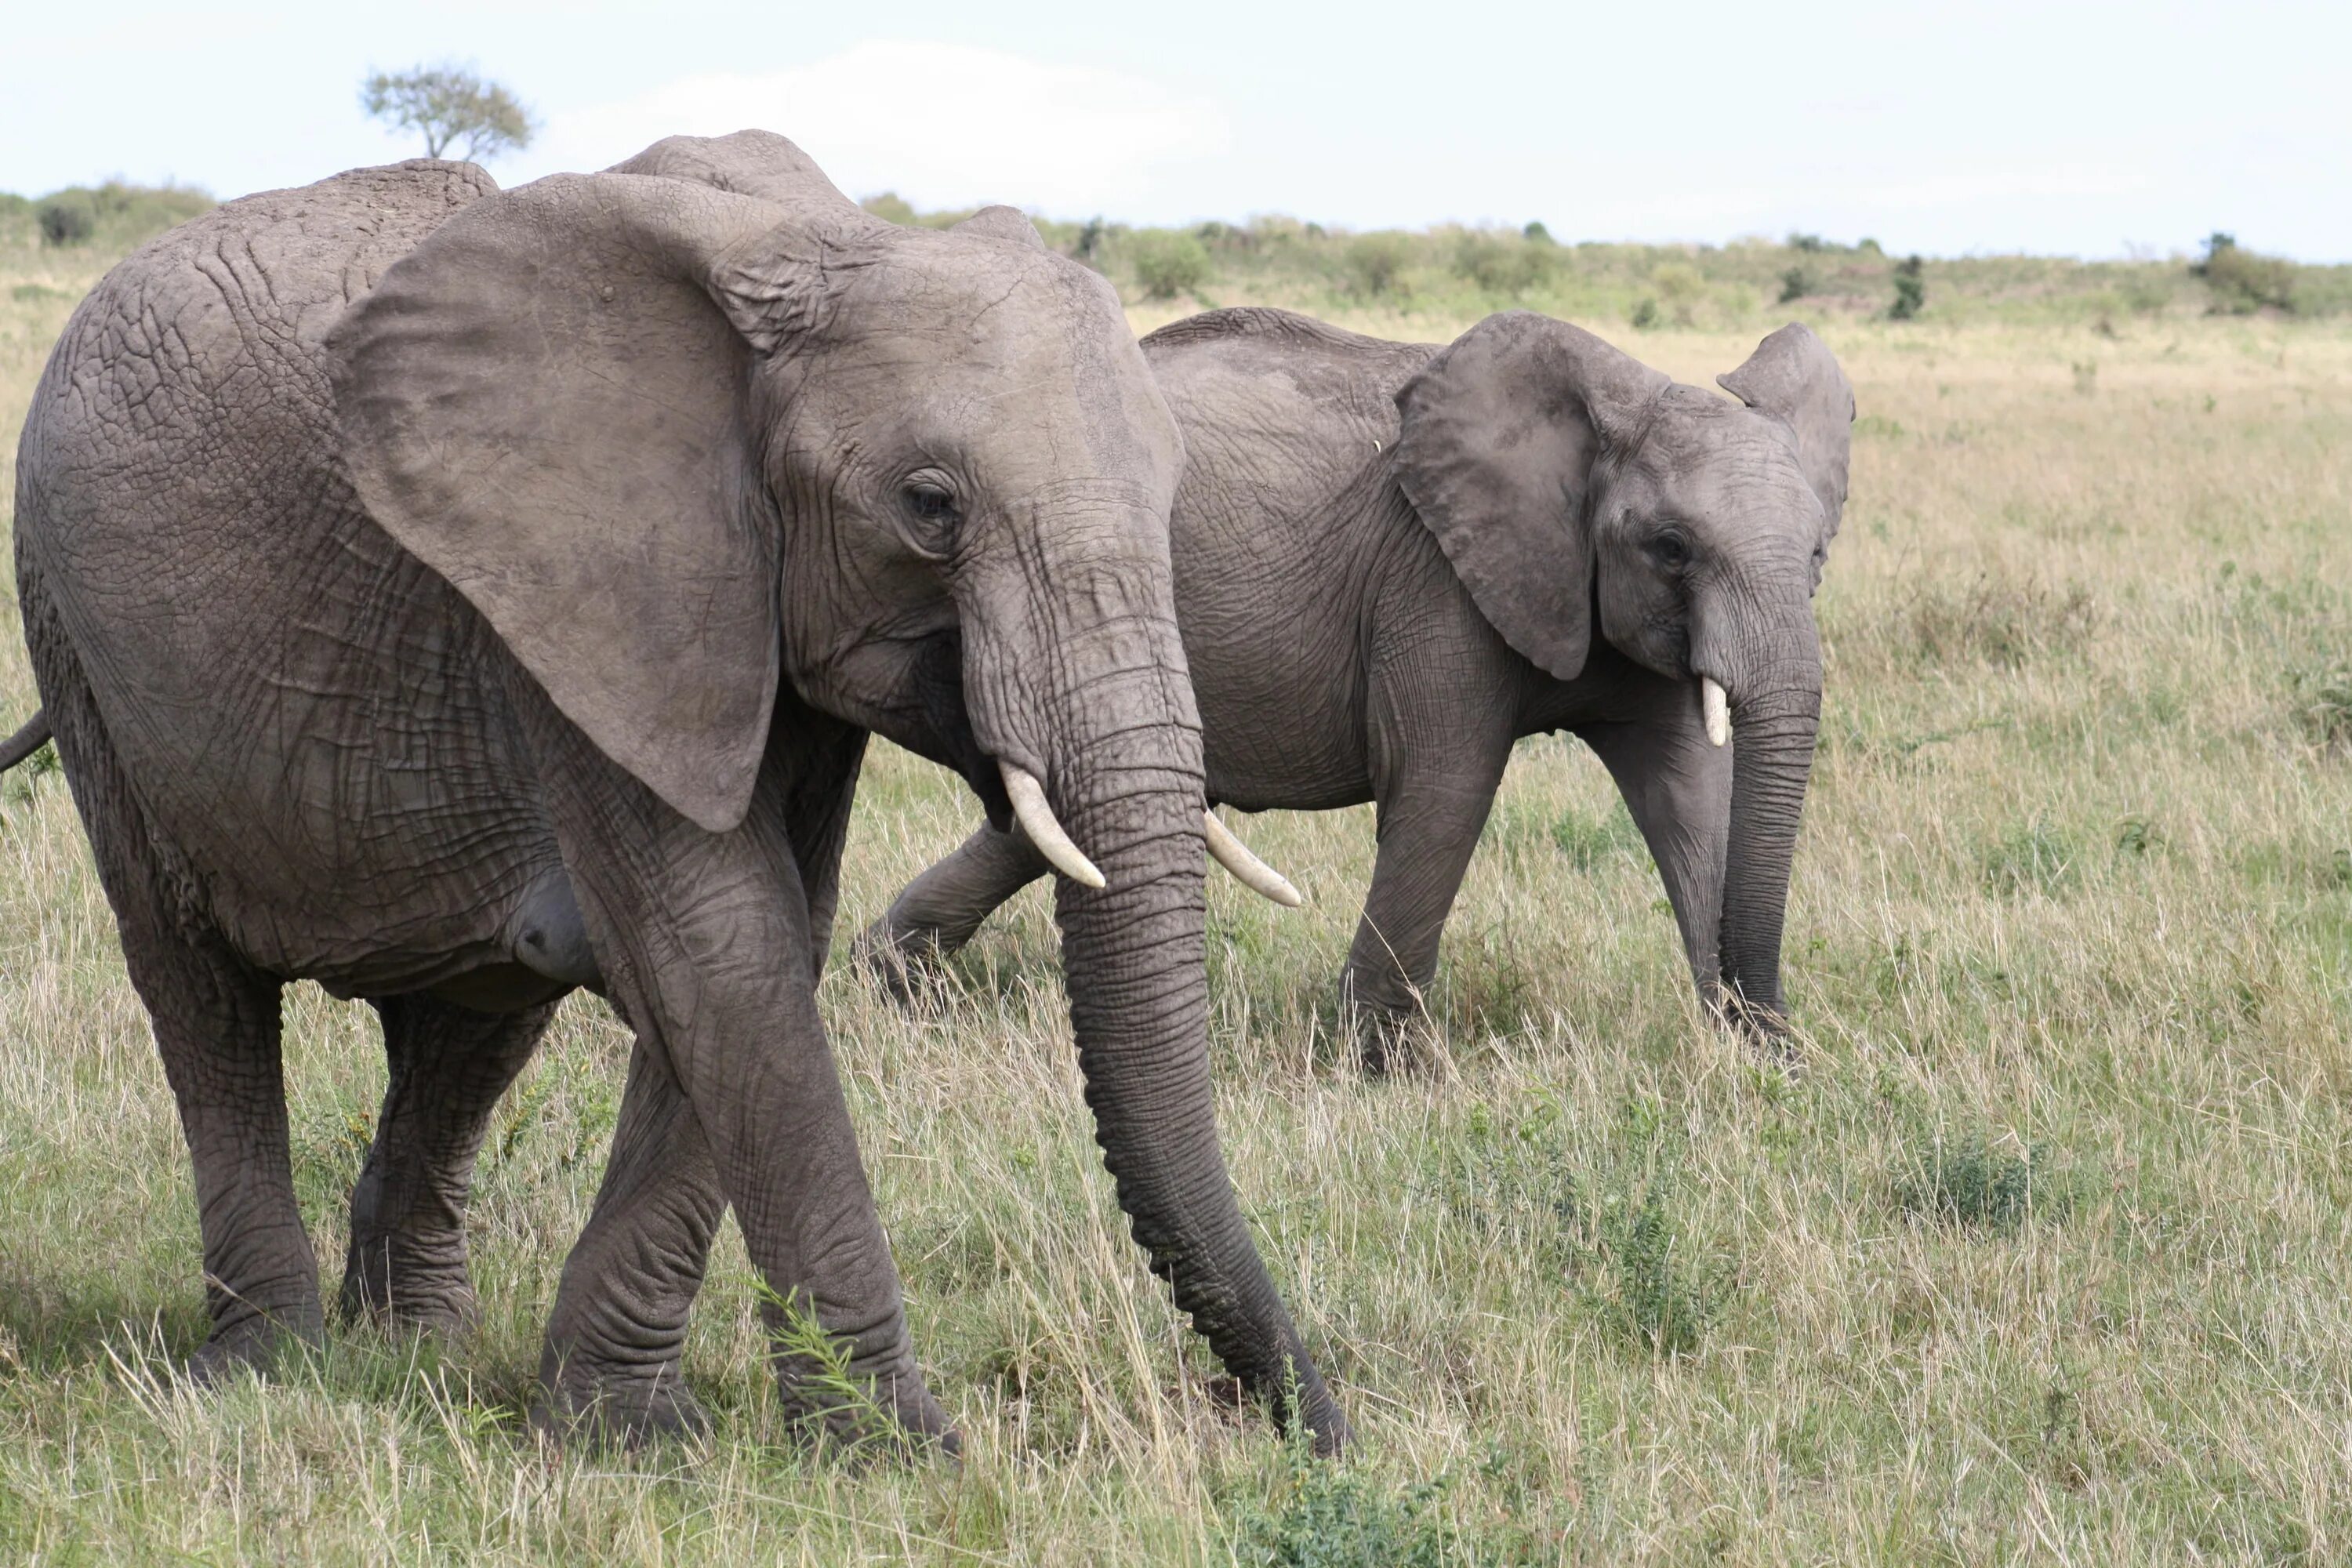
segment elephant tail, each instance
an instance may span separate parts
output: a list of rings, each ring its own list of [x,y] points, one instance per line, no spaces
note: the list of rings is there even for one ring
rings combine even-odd
[[[27,721],[4,742],[0,742],[0,773],[5,773],[25,762],[52,739],[52,731],[44,710],[37,710]]]

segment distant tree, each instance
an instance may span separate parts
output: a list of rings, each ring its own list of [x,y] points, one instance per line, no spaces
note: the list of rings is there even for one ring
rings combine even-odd
[[[1895,266],[1894,275],[1895,299],[1888,310],[1890,319],[1907,320],[1916,317],[1923,306],[1925,295],[1923,258],[1915,254]]]
[[[366,113],[395,129],[420,132],[425,137],[426,157],[438,158],[454,146],[461,146],[464,158],[478,161],[529,146],[536,129],[525,106],[503,85],[485,80],[471,71],[449,64],[394,73],[375,72],[363,82],[360,99]]]
[[[1539,219],[1528,221],[1522,231],[1523,237],[1531,243],[1545,244],[1553,243],[1553,238],[1545,224]]]

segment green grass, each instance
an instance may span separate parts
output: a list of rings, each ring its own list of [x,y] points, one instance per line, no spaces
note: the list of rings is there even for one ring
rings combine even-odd
[[[766,1385],[756,1289],[730,1231],[698,1310],[687,1370],[717,1422],[709,1443],[633,1457],[541,1454],[520,1424],[545,1311],[599,1177],[628,1044],[604,1008],[575,1002],[499,1115],[481,1163],[472,1234],[487,1321],[470,1343],[415,1348],[351,1331],[282,1380],[197,1394],[169,1371],[203,1336],[194,1208],[174,1116],[60,776],[17,772],[0,798],[0,1558],[1239,1563],[2336,1562],[2352,1553],[2352,776],[2343,674],[2352,638],[2352,331],[2332,321],[2206,317],[2195,300],[2110,321],[1993,297],[1971,317],[1929,264],[1927,313],[1906,324],[1808,303],[1860,397],[1852,500],[1819,603],[1830,689],[1789,921],[1789,992],[1805,1037],[1799,1071],[1763,1067],[1698,1016],[1656,878],[1597,763],[1557,738],[1523,746],[1454,916],[1433,1005],[1442,1037],[1412,1072],[1367,1080],[1333,1044],[1329,993],[1372,861],[1367,811],[1254,817],[1247,837],[1314,900],[1295,913],[1211,884],[1213,1042],[1227,1145],[1246,1212],[1360,1435],[1344,1464],[1318,1467],[1244,1413],[1127,1240],[1078,1091],[1044,895],[1028,892],[961,959],[948,1005],[909,1020],[837,962],[821,991],[927,1365],[970,1441],[961,1467],[846,1466],[803,1454]],[[344,1194],[383,1081],[371,1016],[301,986],[289,1003],[288,1079],[300,1196],[321,1258],[341,1258]],[[845,935],[970,828],[972,804],[938,771],[884,747],[872,764],[847,853]],[[15,430],[47,344],[107,256],[34,247],[0,256],[0,429]],[[1632,334],[1605,309],[1583,319],[1688,381],[1738,363],[1762,321],[1716,323],[1702,295],[1692,328]],[[1349,306],[1350,324],[1436,338],[1467,324],[1435,291]],[[13,719],[34,700],[13,627],[0,647],[0,708]],[[1803,251],[1823,273],[1882,261]]]

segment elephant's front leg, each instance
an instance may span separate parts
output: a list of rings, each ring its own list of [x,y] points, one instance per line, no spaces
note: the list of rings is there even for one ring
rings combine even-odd
[[[384,998],[374,1003],[383,1028],[389,1080],[374,1139],[352,1194],[350,1244],[340,1303],[344,1315],[449,1331],[471,1326],[478,1310],[468,1270],[464,1221],[475,1162],[493,1110],[535,1047],[556,1010],[552,1004],[506,1015],[483,1014],[421,994]]]
[[[944,959],[968,943],[989,916],[1029,883],[1048,873],[1050,865],[1017,828],[1001,833],[983,822],[956,850],[922,872],[856,940],[856,956],[900,1002],[911,1001],[920,983]]]
[[[660,1368],[675,1366],[678,1332],[722,1199],[734,1205],[751,1255],[772,1292],[765,1315],[780,1332],[788,1315],[812,1321],[834,1342],[841,1367],[867,1397],[845,1408],[837,1384],[786,1353],[776,1363],[787,1404],[834,1426],[863,1431],[877,1409],[904,1432],[946,1437],[949,1426],[916,1369],[897,1272],[865,1177],[831,1051],[816,1011],[807,956],[815,951],[806,897],[784,828],[783,790],[764,778],[746,823],[725,835],[701,831],[588,752],[575,733],[562,737],[552,795],[558,831],[605,979],[640,1042],[611,1167],[590,1224],[567,1264],[547,1334],[545,1419],[662,1425]]]
[[[1662,682],[1657,701],[1634,721],[1584,724],[1575,730],[1607,766],[1654,858],[1677,922],[1696,984],[1703,1000],[1714,1002],[1718,988],[1718,952],[1730,819],[1733,757],[1730,746],[1716,747],[1706,740],[1696,681]]]

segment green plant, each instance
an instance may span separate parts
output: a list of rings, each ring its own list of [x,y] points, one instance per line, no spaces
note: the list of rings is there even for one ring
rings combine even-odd
[[[530,146],[536,128],[527,109],[507,88],[451,63],[394,73],[374,72],[362,81],[360,97],[364,113],[396,129],[419,132],[424,136],[426,158],[437,158],[461,143],[464,158],[478,161]]]
[[[894,192],[887,191],[863,200],[861,205],[866,212],[891,223],[902,226],[914,226],[917,222],[916,208]]]
[[[1784,270],[1780,276],[1781,288],[1776,302],[1785,304],[1797,300],[1815,292],[1819,285],[1814,274],[1802,266],[1796,266]]]
[[[1407,292],[1405,274],[1413,256],[1412,237],[1398,231],[1378,231],[1354,237],[1347,243],[1342,264],[1347,279],[1355,292],[1370,298]]]
[[[2352,750],[2352,664],[2295,670],[2291,678],[2296,716],[2306,736],[2320,748]]]
[[[2060,826],[2038,820],[2008,827],[1986,848],[1980,858],[1980,878],[1987,889],[2000,895],[2017,896],[2034,891],[2054,896],[2071,889],[2079,878],[2081,852],[2074,837]]]
[[[90,192],[73,188],[47,197],[37,205],[37,220],[45,244],[60,247],[84,243],[94,237],[98,224],[98,211]]]
[[[1893,276],[1895,299],[1888,310],[1889,319],[1906,320],[1915,318],[1923,307],[1925,299],[1924,260],[1916,253],[1896,265]]]
[[[1558,849],[1580,871],[1588,871],[1609,860],[1646,849],[1640,832],[1621,801],[1612,805],[1597,817],[1589,817],[1572,806],[1563,811],[1549,824],[1549,836]]]
[[[2297,268],[2284,258],[2259,255],[2240,247],[2231,234],[2217,231],[2206,240],[2204,256],[2189,269],[2207,284],[2215,314],[2248,314],[2267,308],[2291,312],[2296,309]]]
[[[1548,243],[1538,244],[1504,233],[1474,231],[1464,235],[1456,249],[1454,270],[1487,294],[1515,298],[1549,281],[1557,265],[1559,250]]]
[[[1541,220],[1530,220],[1522,229],[1522,237],[1531,243],[1549,245],[1555,242],[1546,225]]]
[[[1465,1531],[1441,1507],[1452,1487],[1447,1477],[1388,1491],[1346,1464],[1316,1459],[1307,1436],[1294,1425],[1285,1437],[1283,1472],[1270,1505],[1248,1499],[1234,1508],[1230,1537],[1231,1561],[1242,1568],[1473,1568],[1506,1561],[1498,1552]]]
[[[1705,289],[1705,279],[1696,268],[1687,262],[1671,261],[1658,266],[1652,274],[1651,282],[1656,297],[1677,326],[1691,326],[1694,321],[1696,304]]]
[[[1210,279],[1213,268],[1210,254],[1199,238],[1191,234],[1167,230],[1144,230],[1133,236],[1129,246],[1129,258],[1138,280],[1149,299],[1170,300],[1197,292]]]
[[[1660,320],[1660,312],[1655,298],[1645,297],[1637,303],[1629,318],[1629,324],[1635,329],[1645,331],[1654,327]]]
[[[2046,1152],[2031,1146],[1997,1140],[1983,1131],[1937,1137],[1927,1150],[1897,1168],[1891,1184],[1895,1204],[1905,1211],[1942,1222],[2000,1230],[2013,1229],[2032,1214],[2053,1212],[2065,1198],[2064,1189],[2051,1177]]]
[[[1601,1249],[1614,1286],[1610,1310],[1620,1331],[1657,1355],[1673,1358],[1695,1353],[1720,1310],[1722,1289],[1721,1271],[1703,1264],[1667,1214],[1662,1192],[1654,1186],[1633,1206],[1611,1202],[1602,1208],[1600,1228]]]

